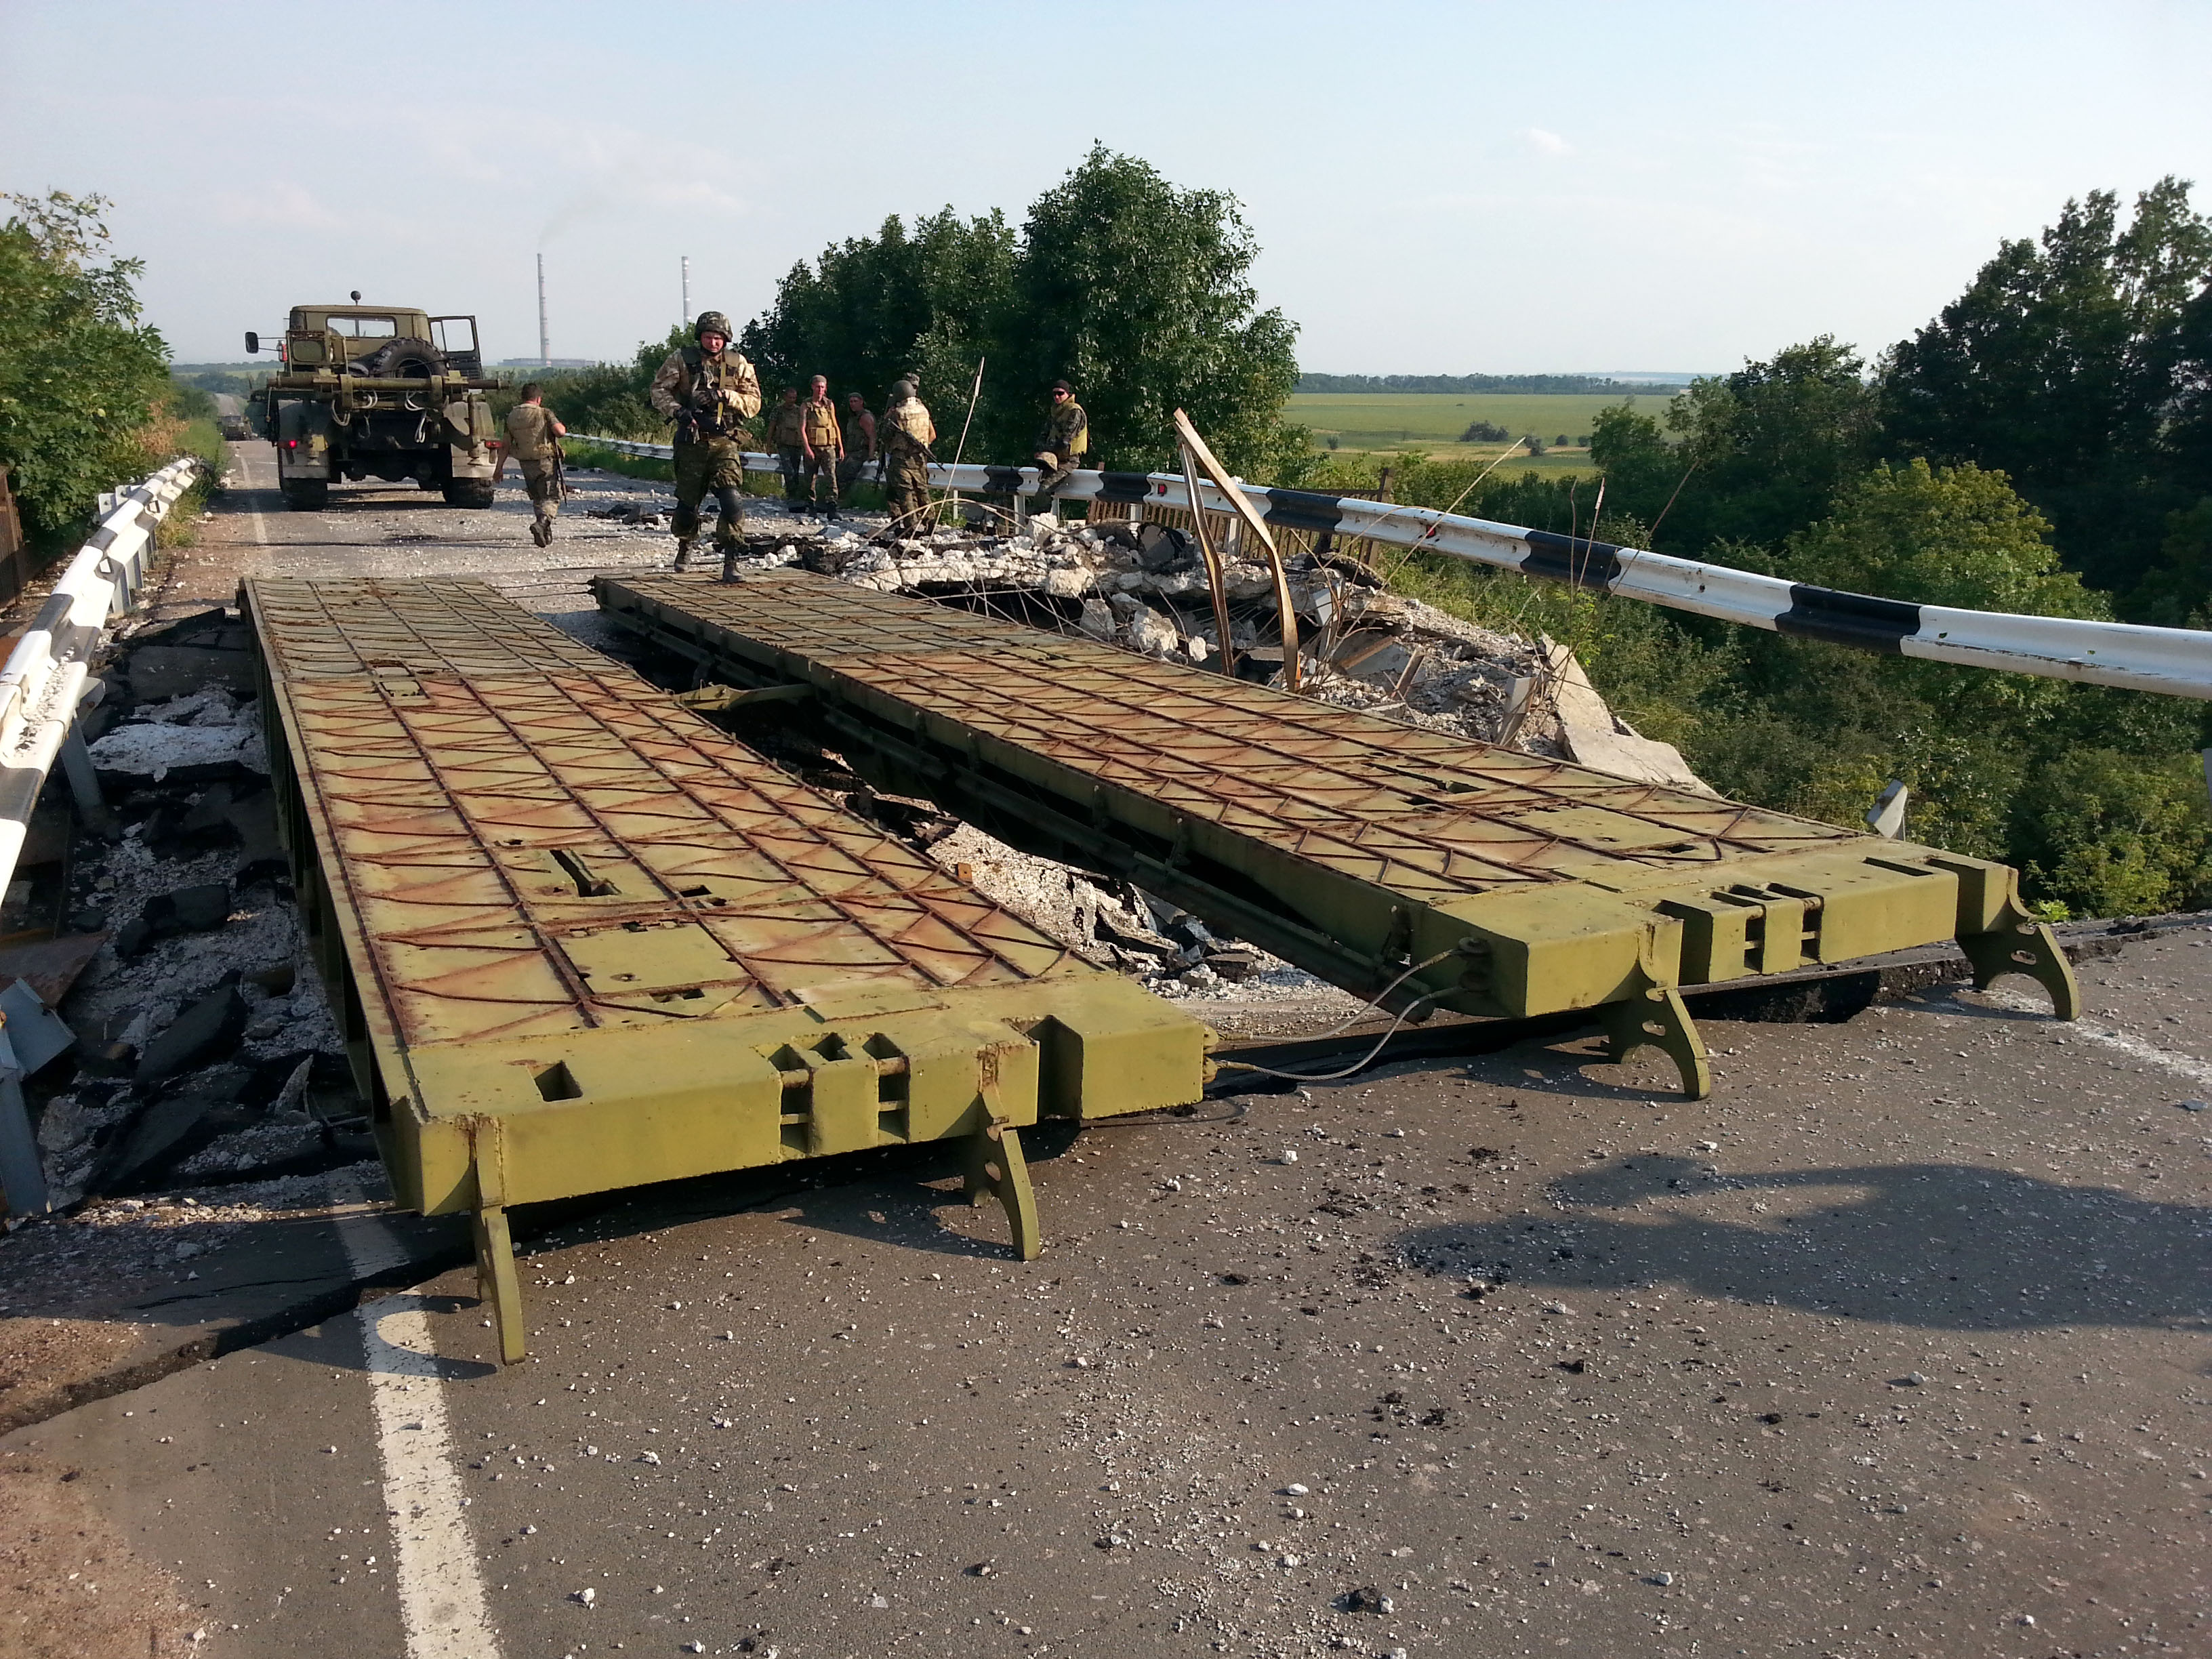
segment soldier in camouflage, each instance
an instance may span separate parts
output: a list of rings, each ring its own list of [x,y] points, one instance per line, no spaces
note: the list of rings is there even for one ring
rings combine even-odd
[[[843,434],[843,453],[837,467],[837,480],[841,496],[848,497],[866,465],[877,459],[876,418],[866,407],[862,393],[848,393],[846,413],[841,422]]]
[[[561,495],[558,439],[566,435],[566,428],[542,402],[542,387],[534,382],[522,387],[520,402],[507,417],[507,452],[516,461],[534,512],[531,537],[539,547],[550,546]]]
[[[673,468],[677,501],[672,526],[677,538],[676,569],[685,569],[700,528],[699,503],[710,490],[721,506],[716,542],[723,554],[726,575],[741,544],[744,423],[760,411],[761,389],[752,363],[732,347],[732,331],[726,315],[713,311],[701,313],[695,325],[696,343],[672,353],[655,376],[648,398],[654,410],[675,423]]]
[[[798,514],[804,498],[800,495],[805,449],[805,417],[796,387],[782,387],[780,404],[770,412],[767,427],[767,442],[777,456],[783,482],[785,511]]]
[[[1068,477],[1088,447],[1087,416],[1074,398],[1068,381],[1056,380],[1051,391],[1051,404],[1035,443],[1035,459],[1041,474],[1035,493],[1048,504],[1054,491]]]
[[[826,517],[834,520],[839,517],[839,465],[843,451],[843,437],[833,400],[829,396],[827,378],[818,374],[811,379],[809,398],[801,405],[804,471],[807,487],[807,507],[814,511],[822,507],[817,489],[826,484],[829,495]]]
[[[929,512],[927,467],[936,434],[933,422],[912,379],[902,379],[893,385],[890,404],[875,426],[883,463],[883,478],[891,519],[885,533],[889,538],[920,532]]]

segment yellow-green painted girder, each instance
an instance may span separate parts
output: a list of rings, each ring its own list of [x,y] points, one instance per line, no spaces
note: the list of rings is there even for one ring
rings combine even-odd
[[[511,1358],[522,1340],[504,1231],[506,1206],[932,1139],[976,1138],[1021,1250],[1033,1255],[1038,1236],[1018,1133],[1042,1117],[1091,1118],[1188,1103],[1202,1093],[1211,1033],[1183,1012],[1081,959],[896,841],[799,784],[663,691],[476,583],[254,580],[242,596],[263,647],[272,770],[314,950],[345,1024],[392,1181],[404,1202],[430,1213],[472,1209]]]
[[[1405,976],[1394,998],[1484,1015],[1527,1016],[1607,1006],[1617,1046],[1656,1041],[1679,1060],[1687,1090],[1703,1092],[1705,1071],[1678,1000],[1649,993],[1845,961],[1958,938],[1982,976],[2014,970],[2036,976],[2071,1018],[2072,980],[2053,941],[2019,905],[2014,873],[2005,866],[1478,743],[985,617],[787,569],[724,583],[673,576],[597,578],[593,590],[612,619],[737,681],[806,686],[848,759],[894,787],[928,793],[1016,842],[1127,875],[1356,992],[1369,995]]]

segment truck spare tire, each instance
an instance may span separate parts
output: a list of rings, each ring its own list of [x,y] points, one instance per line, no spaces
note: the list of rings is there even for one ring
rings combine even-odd
[[[403,337],[392,339],[374,352],[348,364],[349,372],[381,378],[427,378],[445,370],[443,356],[429,341],[416,337]]]

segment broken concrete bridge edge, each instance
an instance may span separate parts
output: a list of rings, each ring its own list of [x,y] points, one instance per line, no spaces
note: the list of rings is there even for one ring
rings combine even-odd
[[[1285,562],[1304,660],[1304,689],[1316,700],[1549,757],[1568,759],[1616,776],[1711,793],[1672,745],[1644,738],[1611,710],[1569,647],[1540,636],[1532,641],[1482,628],[1419,600],[1390,592],[1379,575],[1348,559],[1298,553]],[[1180,529],[1153,523],[1066,524],[1041,517],[1015,535],[943,528],[925,537],[867,539],[855,532],[748,538],[739,571],[796,566],[878,592],[915,595],[1088,635],[1146,656],[1201,665],[1222,661],[1205,570],[1194,542]],[[1224,567],[1239,674],[1279,685],[1283,655],[1271,572],[1261,563],[1238,560]]]

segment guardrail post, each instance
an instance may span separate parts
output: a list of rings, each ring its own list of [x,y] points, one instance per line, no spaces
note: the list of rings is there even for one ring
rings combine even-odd
[[[0,1196],[5,1196],[5,1221],[11,1226],[25,1217],[45,1212],[49,1206],[49,1193],[21,1086],[22,1073],[4,1031],[0,1031]]]
[[[89,828],[104,830],[110,823],[110,817],[81,727],[74,723],[60,743],[59,754],[79,817]]]

